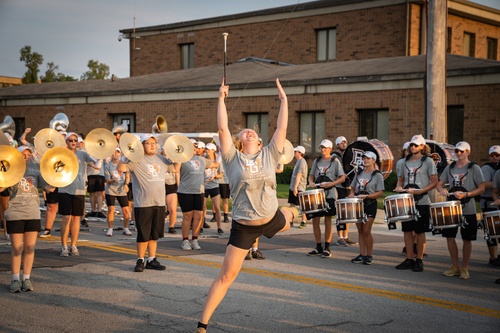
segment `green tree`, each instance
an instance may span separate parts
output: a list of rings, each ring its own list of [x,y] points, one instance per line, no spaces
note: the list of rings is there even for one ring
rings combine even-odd
[[[81,76],[81,80],[107,79],[110,75],[110,71],[109,66],[103,63],[99,63],[99,61],[90,59],[92,60],[89,60],[87,67],[90,69]]]
[[[47,69],[45,73],[45,76],[41,76],[41,81],[45,83],[48,82],[53,82],[72,81],[76,81],[77,79],[62,73],[57,73],[59,66],[55,65],[53,62],[49,62],[48,64],[47,62]]]
[[[25,66],[28,68],[23,77],[22,80],[23,84],[37,83],[38,81],[39,66],[43,63],[43,57],[40,53],[32,52],[31,46],[27,45],[20,50],[21,57],[20,55],[20,61],[25,62]]]

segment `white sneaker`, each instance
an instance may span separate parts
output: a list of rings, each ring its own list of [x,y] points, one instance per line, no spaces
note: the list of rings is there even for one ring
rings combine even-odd
[[[79,251],[76,246],[71,246],[69,249],[69,254],[73,256],[77,256],[81,255],[79,253]]]
[[[201,250],[201,248],[198,243],[198,240],[196,239],[191,241],[191,246],[193,250]]]
[[[184,250],[192,250],[191,243],[190,244],[189,240],[183,240],[181,248]]]
[[[69,255],[68,248],[64,246],[61,249],[60,256],[64,257],[68,257]]]
[[[132,233],[128,228],[124,228],[123,231],[123,235],[130,236],[134,235]]]
[[[112,237],[113,235],[113,228],[108,228],[107,233],[106,231],[106,236],[108,237]]]
[[[5,240],[9,241],[10,239],[10,235],[6,233],[5,233],[3,237]]]

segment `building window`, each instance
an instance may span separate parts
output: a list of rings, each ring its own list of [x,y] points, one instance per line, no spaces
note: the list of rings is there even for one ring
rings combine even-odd
[[[136,133],[135,113],[131,113],[129,114],[116,114],[112,115],[113,119],[113,128],[116,126],[123,124],[125,122],[128,126],[128,132],[131,133]],[[153,126],[153,124],[150,125]]]
[[[496,60],[497,60],[497,54],[498,44],[498,40],[493,38],[489,38],[488,36],[487,41],[487,59]]]
[[[358,136],[363,136],[369,139],[377,139],[387,144],[389,143],[389,111],[386,109],[358,109],[359,115],[359,127]]]
[[[246,120],[247,128],[253,129],[257,131],[265,146],[269,141],[269,137],[268,130],[269,126],[268,113],[252,113],[250,114],[246,114]]]
[[[460,141],[462,141],[464,136],[464,108],[462,104],[457,106],[447,106],[447,129],[448,137],[447,142],[454,145]]]
[[[475,53],[475,35],[476,34],[464,32],[463,43],[463,55],[466,56],[474,57]]]
[[[332,29],[317,30],[317,61],[321,61],[334,60],[336,59],[336,28],[330,28]]]
[[[181,69],[195,68],[194,67],[194,43],[189,43],[191,44],[186,44],[180,45],[181,55]]]
[[[306,148],[306,154],[312,154],[319,153],[319,146],[321,141],[326,138],[325,135],[325,115],[324,111],[319,111],[315,112],[303,112],[299,113],[299,144]]]
[[[448,26],[447,31],[446,49],[446,53],[447,53],[451,54],[452,36],[452,28]]]

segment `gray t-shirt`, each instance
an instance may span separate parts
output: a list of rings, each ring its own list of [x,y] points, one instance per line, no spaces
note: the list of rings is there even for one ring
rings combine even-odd
[[[204,176],[205,170],[208,166],[212,164],[212,161],[206,158],[199,156],[193,156],[190,160],[181,164],[180,173],[180,182],[177,193],[190,194],[199,194],[204,193]]]
[[[319,159],[314,160],[311,168],[310,175],[313,175],[315,182],[319,183],[318,178],[322,175],[326,176],[332,181],[336,180],[344,174],[342,166],[338,158],[330,159],[324,161],[323,158]],[[337,199],[337,192],[334,186],[330,189],[324,189],[325,194],[325,198],[330,199]]]
[[[220,154],[219,154],[216,160],[216,161],[220,163],[219,168],[219,172],[222,172],[222,177],[218,179],[219,184],[229,184],[229,180],[225,171],[224,166],[222,162],[222,158]]]
[[[7,221],[30,220],[40,220],[41,217],[40,212],[40,202],[38,188],[44,188],[47,184],[40,174],[39,164],[31,162],[32,163],[28,163],[27,168],[24,175],[18,183],[8,189],[10,196],[7,209],[5,212],[5,217]]]
[[[220,169],[218,167],[216,168],[209,168],[205,169],[205,189],[210,189],[219,188],[219,183],[218,179],[214,178],[211,181],[210,179],[218,175]]]
[[[173,164],[167,167],[167,171],[165,177],[165,184],[168,185],[175,185],[176,183],[176,175],[174,171],[175,168]]]
[[[64,193],[74,195],[86,195],[87,167],[87,163],[96,163],[98,162],[84,151],[75,150],[75,154],[78,160],[78,173],[76,179],[70,184],[64,187],[59,187],[58,190],[59,193]]]
[[[297,176],[300,172],[302,174],[298,183],[297,190],[300,192],[305,191],[307,183],[306,179],[308,172],[308,168],[307,163],[304,158],[300,158],[302,159],[297,160],[296,164],[295,164],[291,178],[290,187],[291,192],[295,189],[293,188],[297,178]]]
[[[156,207],[165,205],[165,177],[167,166],[173,163],[168,159],[161,155],[156,154],[152,156],[145,155],[144,158],[137,162],[130,161],[126,162],[131,173],[131,178],[134,201],[134,207]]]
[[[222,156],[224,168],[228,177],[231,190],[232,205],[232,215],[235,221],[246,220],[250,221],[261,220],[273,217],[278,209],[278,202],[276,192],[276,166],[282,153],[279,152],[275,142],[272,139],[268,146],[263,147],[257,154],[244,154],[236,149],[233,144],[229,149],[228,153]]]
[[[465,188],[468,192],[472,191],[477,188],[479,184],[484,183],[484,178],[481,169],[477,164],[473,164],[471,168],[468,168],[468,164],[461,168],[458,168],[456,163],[453,168],[450,168],[450,165],[446,166],[439,179],[444,182],[449,184],[450,188],[457,187],[461,187]],[[464,215],[476,214],[476,207],[475,200],[472,196],[468,202],[462,206],[462,211]]]
[[[117,182],[111,183],[106,182],[105,189],[105,194],[115,196],[127,196],[127,193],[124,188],[125,180],[125,173],[121,173],[117,171],[117,163],[116,165],[111,162],[104,164],[104,176],[106,181],[110,179],[118,180]]]
[[[385,189],[384,184],[384,180],[382,174],[379,172],[372,173],[372,172],[367,173],[363,171],[355,175],[351,184],[353,188],[356,195],[361,194],[372,194]]]
[[[492,182],[496,171],[491,165],[487,164],[486,164],[481,167],[485,183],[486,182]],[[481,195],[480,205],[483,210],[487,208],[492,208],[485,206],[490,204],[484,199],[482,198],[491,198],[489,199],[491,202],[493,193],[493,188],[489,188],[484,191]]]
[[[399,168],[397,169],[397,173],[398,177],[402,177],[404,179],[403,184],[403,188],[410,184],[417,185],[421,189],[422,189],[430,184],[430,176],[437,175],[437,170],[432,158],[427,157],[423,161],[420,159],[413,161],[409,159],[399,163]],[[429,195],[424,195],[421,199],[415,202],[416,205],[430,205],[431,201],[430,200]]]

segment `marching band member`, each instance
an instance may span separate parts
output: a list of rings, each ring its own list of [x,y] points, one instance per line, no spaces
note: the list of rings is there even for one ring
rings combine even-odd
[[[304,147],[299,145],[294,148],[294,156],[296,160],[296,163],[293,170],[289,189],[288,202],[291,208],[300,205],[298,194],[306,190],[308,168],[306,160],[304,158],[306,151]],[[302,216],[302,220],[299,226],[301,229],[306,227],[307,220],[306,215],[303,211]]]

